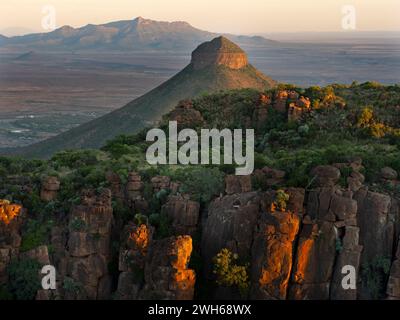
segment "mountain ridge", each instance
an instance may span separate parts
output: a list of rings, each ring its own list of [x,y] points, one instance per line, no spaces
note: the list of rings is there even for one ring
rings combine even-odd
[[[53,31],[46,33],[35,33],[22,36],[17,36],[3,39],[0,35],[0,40],[3,46],[14,48],[27,47],[37,50],[88,50],[92,49],[123,50],[155,50],[159,49],[170,50],[191,50],[199,43],[210,40],[220,35],[222,35],[239,44],[256,45],[270,45],[276,42],[262,37],[243,36],[237,35],[215,33],[198,29],[184,21],[175,21],[171,22],[150,20],[139,17],[132,20],[125,20],[115,21],[97,25],[90,24],[77,28],[65,25]]]

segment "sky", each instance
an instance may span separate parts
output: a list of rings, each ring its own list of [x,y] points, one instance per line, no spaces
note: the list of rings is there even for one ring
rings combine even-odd
[[[335,32],[344,31],[342,21],[347,13],[342,12],[343,6],[350,5],[355,9],[355,31],[400,31],[400,0],[139,0],[0,0],[0,30],[17,27],[39,32],[47,31],[42,28],[43,8],[49,5],[55,7],[55,16],[56,26],[70,25],[74,27],[79,27],[89,23],[98,24],[112,21],[130,19],[140,16],[150,19],[165,21],[186,21],[198,28],[209,31],[248,34],[279,32],[314,32],[331,31]]]

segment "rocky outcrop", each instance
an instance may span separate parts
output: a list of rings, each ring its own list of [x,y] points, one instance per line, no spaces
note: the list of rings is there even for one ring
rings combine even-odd
[[[244,176],[231,175],[227,175],[225,178],[225,192],[229,195],[236,193],[246,193],[251,191],[252,187],[251,177],[250,175]]]
[[[172,223],[172,227],[176,235],[192,235],[196,232],[199,219],[200,215],[200,205],[198,202],[191,200],[188,195],[170,195],[168,199],[166,204],[162,206],[161,213],[167,215]]]
[[[112,195],[114,198],[121,202],[124,201],[125,197],[121,179],[119,175],[112,171],[108,171],[107,170],[105,178],[109,184]]]
[[[311,101],[309,99],[302,96],[294,102],[290,103],[288,109],[288,121],[297,121],[302,117],[303,113],[304,113],[310,110],[311,105]]]
[[[301,218],[298,215],[289,211],[279,211],[272,205],[274,196],[268,193],[264,203],[264,209],[259,220],[254,237],[252,248],[251,271],[252,279],[251,298],[256,299],[286,299],[293,258],[293,248],[296,237],[299,230]],[[295,207],[302,207],[304,199],[304,192],[303,199],[297,198]]]
[[[107,267],[110,260],[110,247],[111,231],[113,220],[113,211],[111,205],[111,191],[108,189],[104,189],[98,194],[92,191],[84,191],[81,198],[81,204],[72,208],[69,218],[69,232],[66,256],[61,260],[59,269],[64,271],[60,273],[64,279],[71,279],[81,289],[78,291],[65,291],[65,299],[105,299],[110,297],[111,291],[111,280]]]
[[[260,94],[258,101],[254,110],[251,123],[253,124],[257,131],[258,130],[262,130],[265,126],[267,122],[268,116],[268,110],[272,102],[271,96],[263,94]]]
[[[154,229],[147,224],[137,225],[131,221],[124,229],[121,239],[122,244],[119,255],[119,271],[121,272],[118,279],[118,286],[116,294],[116,298],[123,300],[130,300],[137,299],[140,291],[143,285],[144,277],[144,270],[146,257],[152,240]]]
[[[385,180],[396,180],[398,176],[398,172],[393,169],[389,167],[385,167],[381,169],[380,174],[381,178]]]
[[[136,172],[130,172],[128,176],[128,180],[126,186],[126,198],[128,205],[132,210],[134,212],[143,214],[148,212],[148,204],[143,195],[144,184],[140,175]]]
[[[248,257],[251,251],[252,236],[260,213],[260,195],[256,192],[234,194],[218,198],[211,202],[206,220],[203,228],[201,244],[201,248],[203,257],[205,274],[208,277],[212,277],[212,271],[213,259],[223,248],[227,248],[233,252],[243,258]]]
[[[364,268],[371,268],[377,261],[386,259],[390,261],[394,247],[395,239],[398,239],[395,235],[396,223],[398,220],[398,204],[396,200],[387,195],[369,191],[367,188],[362,188],[354,196],[358,204],[357,220],[360,228],[360,243],[364,248],[361,257],[361,263]],[[359,291],[359,298],[364,299],[376,298],[373,292],[375,289],[369,286],[367,279],[362,279]]]
[[[195,128],[202,125],[204,123],[204,119],[199,111],[193,108],[193,104],[191,100],[182,100],[173,111],[169,113],[167,117],[169,121],[177,121],[178,128]]]
[[[190,236],[179,236],[153,241],[146,260],[145,271],[144,275],[145,283],[144,287],[140,294],[140,299],[164,299],[187,300],[193,299],[194,293],[194,288],[196,276],[194,270],[188,269],[188,265],[192,251],[192,240]]]
[[[156,193],[162,190],[166,190],[170,189],[171,182],[171,178],[167,176],[156,176],[151,179],[151,183],[153,188],[154,193]]]
[[[273,104],[273,108],[277,111],[281,113],[286,113],[287,109],[287,102],[289,94],[289,92],[285,90],[280,90],[282,91],[277,91],[275,94]]]
[[[191,64],[195,70],[203,69],[209,66],[216,66],[221,65],[231,69],[240,69],[248,65],[248,61],[246,53],[239,47],[226,38],[222,36],[216,38],[209,42],[206,42],[200,45],[197,49],[193,51]]]
[[[271,187],[279,186],[283,185],[285,181],[285,177],[286,173],[284,171],[267,167],[265,167],[261,169],[256,169],[253,174],[253,176],[259,186],[260,186],[264,189]]]
[[[359,230],[357,226],[357,201],[353,199],[353,193],[336,185],[340,178],[340,170],[333,166],[320,166],[313,169],[311,173],[317,188],[309,192],[307,203],[307,213],[303,220],[303,226],[300,235],[293,270],[289,298],[298,300],[309,299],[346,299],[354,297],[358,292],[353,289],[344,291],[341,286],[342,272],[343,265],[353,265],[358,273],[360,261],[360,256],[362,248],[359,243]]]
[[[341,174],[339,169],[333,166],[318,166],[314,168],[311,172],[311,175],[315,178],[314,182],[316,186],[322,186],[326,187],[329,186],[333,186],[339,181]]]
[[[400,300],[400,238],[397,245],[397,251],[393,262],[391,267],[390,274],[388,281],[386,292],[388,299],[393,300]]]
[[[7,279],[6,269],[12,259],[18,258],[19,250],[21,243],[21,227],[24,221],[27,212],[19,205],[13,204],[6,200],[0,200],[0,284],[6,283]]]
[[[41,187],[40,196],[41,200],[48,202],[54,200],[57,196],[57,194],[60,188],[60,182],[57,177],[50,176],[43,179]]]

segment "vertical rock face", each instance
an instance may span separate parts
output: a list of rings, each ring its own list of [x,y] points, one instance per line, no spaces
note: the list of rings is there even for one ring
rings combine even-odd
[[[240,69],[248,65],[247,55],[243,50],[225,37],[221,36],[212,40],[212,41],[201,44],[197,49],[193,51],[191,64],[192,64],[195,70],[203,69],[208,66],[217,65],[222,65],[227,67],[231,69]]]
[[[261,215],[255,235],[252,247],[252,273],[252,288],[251,297],[255,299],[286,299],[288,285],[292,267],[293,253],[293,243],[299,230],[300,222],[300,217],[294,213],[281,211],[267,210],[272,207],[268,200],[266,209]],[[304,199],[299,199],[302,205]]]
[[[128,176],[128,181],[126,187],[126,198],[128,205],[134,212],[139,213],[146,213],[148,209],[148,204],[144,198],[143,195],[144,184],[140,175],[136,172],[130,172]]]
[[[57,177],[54,177],[50,176],[52,177],[47,177],[43,179],[41,189],[40,196],[42,200],[47,202],[51,201],[55,199],[60,188],[60,182]]]
[[[348,290],[344,293],[340,286],[342,266],[351,264],[358,272],[361,248],[358,242],[357,213],[357,203],[352,197],[352,192],[343,190],[335,184],[340,179],[340,171],[334,166],[318,166],[311,171],[318,188],[309,192],[307,204],[307,214],[303,220],[303,225],[298,244],[292,277],[292,283],[289,294],[290,299],[342,299],[351,298],[356,295],[356,290]]]
[[[357,218],[360,229],[360,242],[364,248],[361,257],[361,262],[364,269],[371,268],[380,263],[379,261],[386,261],[390,262],[394,248],[395,239],[396,219],[398,206],[397,201],[386,195],[369,191],[365,188],[361,188],[355,195],[358,205],[358,214]],[[359,298],[364,299],[372,299],[376,297],[374,292],[377,288],[372,288],[367,279],[363,278],[361,284],[359,291]],[[375,270],[373,277],[379,277],[380,271]],[[381,276],[386,277],[386,275]]]
[[[80,298],[87,299],[103,299],[108,298],[111,292],[110,283],[111,279],[108,273],[107,266],[110,261],[110,247],[111,229],[113,221],[113,211],[111,205],[111,191],[105,188],[98,196],[92,191],[85,192],[82,196],[82,201],[81,205],[74,207],[70,214],[68,245],[68,251],[63,261],[65,269],[65,276],[72,279],[80,288],[79,292],[65,292],[65,298],[70,299]]]
[[[133,223],[129,223],[124,229],[121,239],[123,244],[120,249],[119,262],[119,269],[120,273],[118,281],[117,295],[116,296],[118,299],[125,300],[137,299],[141,288],[143,284],[143,278],[145,262],[151,243],[154,231],[152,227],[146,224],[137,225]]]
[[[214,200],[210,205],[207,219],[203,228],[201,246],[206,276],[210,277],[214,256],[224,248],[228,248],[233,252],[244,258],[249,256],[251,251],[252,237],[257,220],[260,213],[260,198],[258,193],[254,192],[229,195]]]
[[[110,171],[109,170],[106,174],[106,179],[110,185],[110,189],[113,197],[122,202],[125,198],[124,192],[123,190],[121,178],[120,179],[119,175],[114,172]]]
[[[145,299],[167,299],[188,300],[193,299],[194,294],[195,276],[195,271],[188,269],[188,265],[192,251],[192,240],[190,236],[178,236],[154,241],[151,246],[146,260],[145,271],[145,284],[143,289],[140,294],[140,298]]]
[[[400,237],[397,246],[397,251],[395,257],[395,259],[392,264],[390,272],[390,276],[388,282],[386,291],[388,298],[388,299],[395,300],[400,300]]]
[[[162,208],[162,213],[168,216],[172,222],[172,226],[176,235],[193,235],[196,231],[200,213],[200,205],[198,202],[190,200],[189,196],[183,195],[170,195],[167,202]]]
[[[360,258],[362,250],[362,246],[359,243],[359,228],[354,226],[345,226],[342,247],[336,259],[331,285],[330,298],[333,300],[357,300],[357,290],[348,289],[344,289],[342,285],[344,274],[342,273],[343,267],[348,266],[353,266],[356,272],[358,271],[360,266]]]

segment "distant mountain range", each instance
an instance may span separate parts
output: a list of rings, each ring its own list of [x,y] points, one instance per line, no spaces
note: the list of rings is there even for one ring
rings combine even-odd
[[[206,92],[210,93],[228,89],[248,88],[267,89],[275,86],[276,82],[263,74],[248,63],[247,55],[241,48],[221,35],[211,41],[201,44],[192,54],[191,63],[179,73],[153,90],[129,103],[125,106],[101,117],[72,129],[50,139],[20,149],[6,152],[10,154],[17,154],[29,157],[48,157],[58,151],[67,149],[88,148],[98,148],[102,146],[109,140],[120,134],[130,134],[154,124],[175,107],[180,100],[194,97]]]
[[[68,26],[64,26],[54,31],[47,33],[38,33],[7,38],[8,37],[0,36],[0,45],[18,49],[39,50],[97,50],[101,49],[106,50],[169,50],[173,51],[182,50],[193,50],[198,44],[212,39],[220,35],[215,33],[205,31],[195,28],[186,22],[163,22],[146,19],[139,17],[133,20],[118,21],[105,24],[97,25],[89,24],[80,28],[75,28]],[[245,45],[264,46],[272,44],[276,42],[259,36],[241,36],[224,34],[224,36],[240,45]]]

